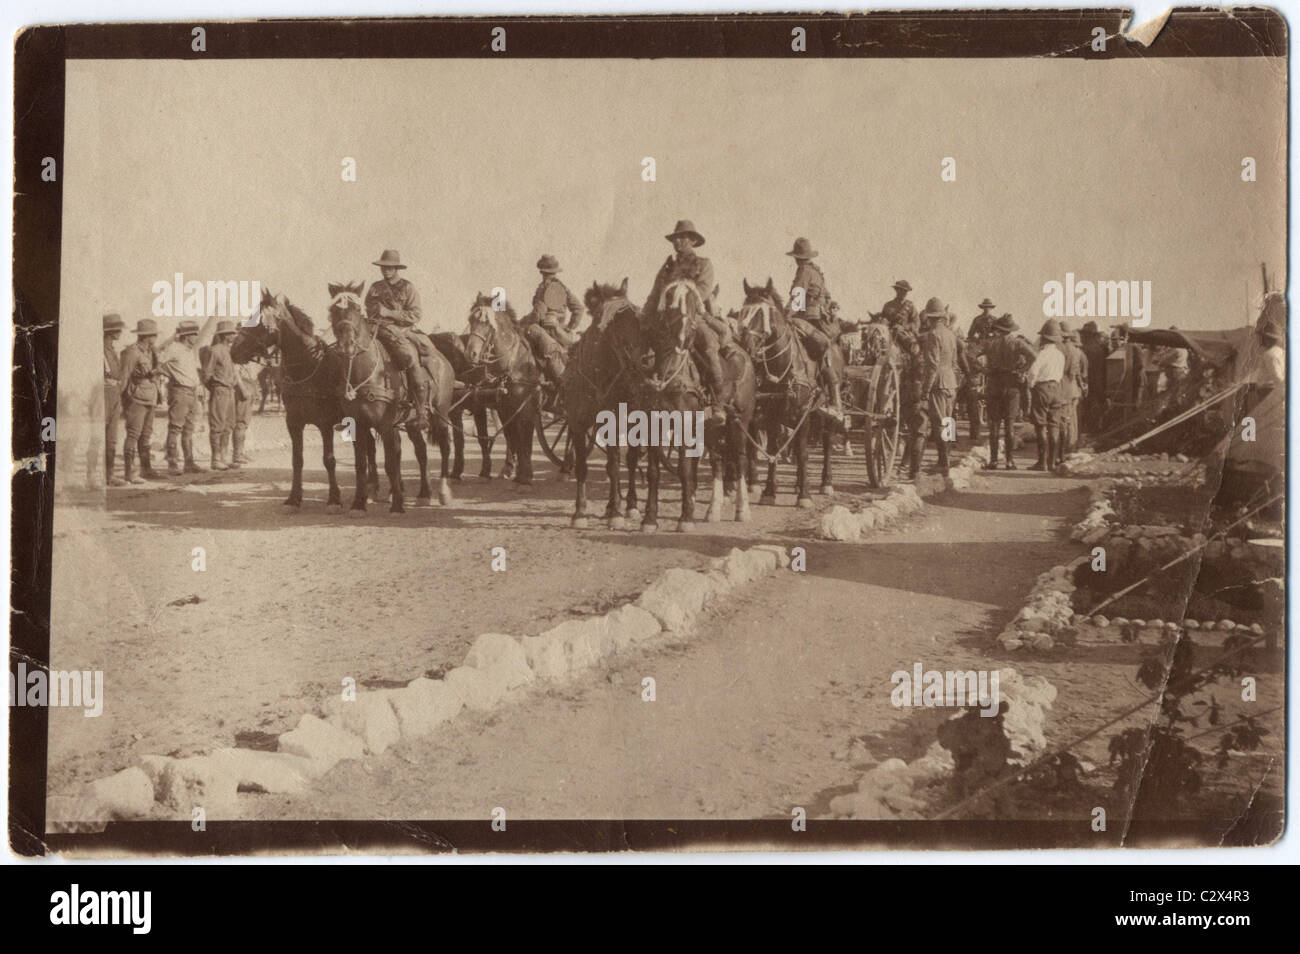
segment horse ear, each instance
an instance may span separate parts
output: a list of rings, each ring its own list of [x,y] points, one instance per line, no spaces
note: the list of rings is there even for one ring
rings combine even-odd
[[[352,283],[348,286],[350,291],[359,295],[364,288],[365,282],[363,281],[357,281]]]
[[[622,281],[620,285],[620,291],[623,296],[626,297],[628,290],[628,284],[629,280],[627,276],[625,276]]]
[[[775,293],[775,289],[772,278],[769,276],[767,280],[766,290],[770,292]]]
[[[336,283],[328,283],[327,289],[329,296],[333,299],[338,293],[342,286]]]
[[[747,297],[752,293],[752,289],[746,278],[742,278],[742,283],[743,289]]]
[[[269,289],[269,288],[264,285],[262,287],[261,301],[263,305],[268,303],[274,301],[274,296]]]

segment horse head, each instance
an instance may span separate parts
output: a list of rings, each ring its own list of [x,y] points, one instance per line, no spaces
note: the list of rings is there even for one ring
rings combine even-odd
[[[765,286],[750,285],[747,280],[742,280],[746,299],[739,310],[738,323],[740,328],[764,342],[770,342],[784,331],[784,314],[785,306],[770,277]]]
[[[465,343],[466,355],[472,365],[477,366],[487,363],[495,359],[495,347],[497,326],[493,306],[493,297],[479,292],[470,308],[467,318],[467,327]]]
[[[691,338],[697,317],[708,312],[708,308],[696,284],[688,279],[680,278],[667,282],[660,294],[658,302],[658,314],[661,334],[655,350],[664,350],[660,345],[671,344],[677,352],[685,351]]]
[[[278,321],[284,310],[283,295],[278,298],[272,294],[266,286],[261,285],[261,299],[258,309],[248,322],[240,323],[236,337],[231,347],[231,358],[236,363],[243,364],[255,357],[267,358],[279,344]]]
[[[373,333],[368,324],[361,294],[364,282],[347,283],[331,283],[327,286],[330,297],[328,316],[340,353],[346,357],[352,357],[369,346],[373,339]]]

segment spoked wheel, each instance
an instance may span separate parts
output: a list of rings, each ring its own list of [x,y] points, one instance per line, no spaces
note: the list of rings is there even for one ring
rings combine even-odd
[[[868,402],[865,427],[865,445],[869,481],[872,487],[878,489],[887,487],[892,483],[899,445],[901,416],[898,369],[890,362],[882,361],[873,366],[867,398]]]
[[[543,409],[538,429],[538,437],[542,448],[548,459],[564,472],[571,472],[573,465],[572,437],[566,419],[563,414],[553,412]]]

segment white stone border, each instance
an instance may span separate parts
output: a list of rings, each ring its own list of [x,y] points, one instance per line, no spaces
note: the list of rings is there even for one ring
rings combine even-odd
[[[739,586],[790,566],[789,553],[777,544],[762,544],[713,559],[707,572],[669,568],[636,599],[602,615],[568,621],[537,635],[521,637],[489,632],[476,637],[462,664],[438,680],[419,678],[400,689],[358,691],[355,701],[345,702],[340,695],[326,700],[319,712],[304,714],[294,729],[279,736],[277,752],[225,747],[208,754],[179,758],[145,754],[136,765],[85,785],[75,794],[47,798],[47,831],[98,830],[109,820],[165,817],[190,819],[196,806],[215,821],[237,816],[237,792],[298,793],[341,761],[380,754],[399,741],[424,738],[465,711],[486,711],[520,699],[531,685],[557,684],[584,673],[605,659],[662,635],[685,636],[706,607]]]

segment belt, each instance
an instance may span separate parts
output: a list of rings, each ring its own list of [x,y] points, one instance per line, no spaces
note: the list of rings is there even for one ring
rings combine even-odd
[[[170,386],[172,389],[186,391],[194,391],[196,386],[190,386],[173,383]]]
[[[235,384],[227,384],[222,382],[216,381],[209,381],[209,388],[223,387],[229,389],[233,389],[235,386]]]

